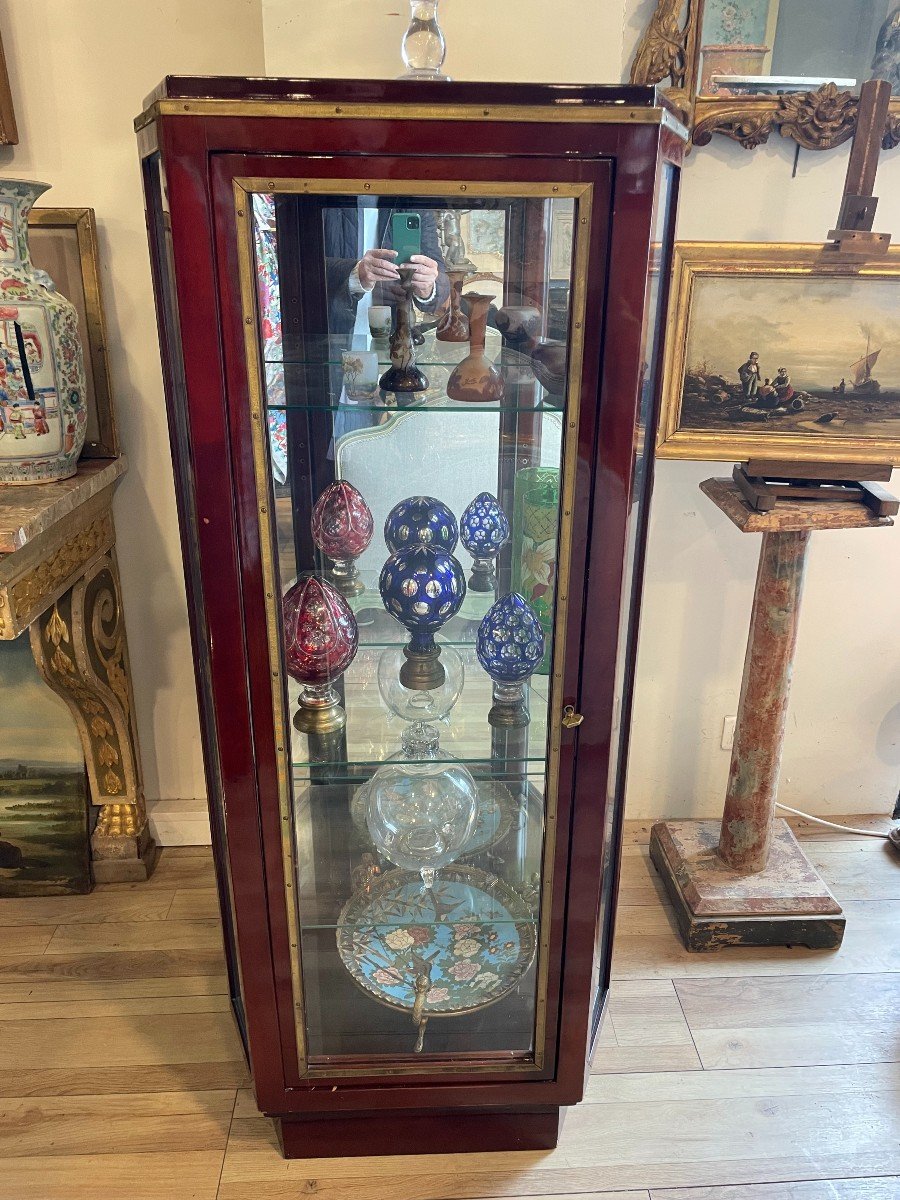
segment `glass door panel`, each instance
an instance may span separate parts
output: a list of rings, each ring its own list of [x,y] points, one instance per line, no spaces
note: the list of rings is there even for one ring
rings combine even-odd
[[[575,228],[587,249],[590,185],[470,185],[463,199],[450,184],[358,185],[320,179],[253,194],[251,205],[264,459],[274,502],[273,592],[290,736],[291,889],[299,944],[299,986],[306,1057],[311,1066],[429,1065],[432,1070],[462,1057],[496,1065],[527,1065],[540,1038],[541,944],[554,824],[553,667],[562,660],[557,577],[568,552],[560,499],[575,444],[580,345],[569,333],[583,325]]]

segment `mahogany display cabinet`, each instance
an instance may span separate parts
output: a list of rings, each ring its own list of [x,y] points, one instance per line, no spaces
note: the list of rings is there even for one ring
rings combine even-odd
[[[276,1118],[285,1155],[306,1157],[552,1147],[563,1110],[581,1099],[608,991],[633,672],[676,194],[685,133],[654,89],[422,81],[167,78],[136,123],[140,143],[218,879],[233,999],[261,1111]]]

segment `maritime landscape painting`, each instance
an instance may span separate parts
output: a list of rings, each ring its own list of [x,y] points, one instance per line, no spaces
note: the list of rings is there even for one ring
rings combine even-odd
[[[0,773],[0,898],[85,892],[91,890],[87,785],[77,729],[66,705],[46,687],[34,663],[27,634],[11,642],[0,642]]]
[[[900,287],[891,278],[815,276],[802,278],[754,276],[696,276],[693,281],[678,430],[827,436],[900,440]]]

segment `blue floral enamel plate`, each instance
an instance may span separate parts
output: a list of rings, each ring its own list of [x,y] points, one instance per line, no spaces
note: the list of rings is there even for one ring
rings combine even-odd
[[[403,1011],[413,1011],[419,992],[422,1018],[462,1015],[499,1001],[515,988],[535,958],[535,917],[521,897],[505,882],[477,868],[455,866],[441,869],[431,890],[424,888],[420,876],[397,869],[381,878],[370,893],[358,892],[341,911],[336,932],[339,955],[355,982],[378,1001]]]

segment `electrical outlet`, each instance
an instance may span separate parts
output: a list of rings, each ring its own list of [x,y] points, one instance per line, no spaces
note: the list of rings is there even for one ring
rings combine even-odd
[[[736,721],[736,716],[726,716],[723,721],[721,741],[721,749],[730,751],[733,747]]]

